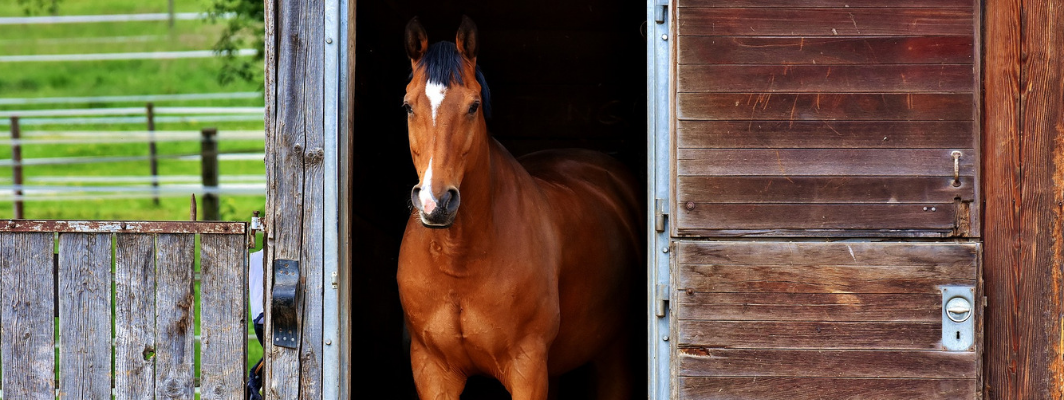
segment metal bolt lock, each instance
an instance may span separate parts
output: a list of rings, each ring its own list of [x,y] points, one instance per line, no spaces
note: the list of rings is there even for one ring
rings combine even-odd
[[[954,322],[960,323],[966,321],[972,315],[972,308],[970,302],[966,299],[960,297],[956,297],[949,300],[946,305],[946,313],[948,318]]]

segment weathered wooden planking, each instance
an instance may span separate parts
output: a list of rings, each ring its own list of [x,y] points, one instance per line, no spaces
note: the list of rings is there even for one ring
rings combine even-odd
[[[200,399],[239,400],[244,397],[244,378],[246,373],[247,321],[246,292],[247,288],[246,239],[244,235],[229,235],[208,234],[200,236],[201,251],[200,255],[201,277],[200,295],[201,301],[201,328]]]
[[[54,271],[53,267],[54,235],[50,233],[0,233],[0,306],[2,310],[2,332],[0,338],[3,359],[2,368],[2,383],[5,397],[13,399],[28,399],[51,400],[56,398],[55,388],[54,295]]]
[[[827,350],[737,349],[682,348],[678,351],[676,372],[680,376],[710,376],[733,377],[745,376],[812,377],[907,378],[925,378],[971,379],[978,377],[978,353],[972,352],[911,351],[885,350]]]
[[[937,293],[892,293],[886,294],[792,293],[758,292],[742,293],[712,293],[679,291],[675,295],[677,318],[681,320],[760,321],[863,321],[868,322],[881,321],[904,322],[941,322],[941,295]]]
[[[738,64],[771,65],[872,65],[895,64],[973,64],[974,39],[971,35],[960,36],[902,37],[741,37],[719,36],[679,36],[677,47],[677,64]]]
[[[986,292],[988,299],[986,348],[987,380],[987,397],[993,399],[1060,398],[1064,372],[1064,350],[1060,345],[1063,333],[1059,315],[1064,314],[1064,276],[1060,268],[1064,245],[1062,226],[1064,150],[1060,140],[1064,114],[1060,106],[1064,101],[1064,59],[1060,53],[1064,40],[1061,24],[1064,19],[1064,9],[1057,0],[1009,1],[992,0],[986,2],[985,103],[984,123],[986,228]]]
[[[283,39],[266,46],[276,46],[276,84],[266,90],[275,93],[276,105],[275,126],[268,128],[267,147],[273,155],[268,161],[270,194],[267,226],[292,228],[270,230],[271,253],[266,262],[281,259],[300,261],[301,275],[309,286],[321,280],[321,243],[316,244],[317,254],[304,246],[309,241],[321,241],[323,220],[310,210],[320,211],[324,200],[321,164],[324,156],[323,69],[324,4],[306,1],[277,3],[276,36]],[[266,399],[308,399],[321,396],[321,325],[318,317],[303,315],[300,348],[294,349],[273,346],[267,359]],[[304,304],[321,304],[321,293],[306,288]],[[268,286],[272,285],[272,268],[268,267]],[[267,333],[267,342],[272,342],[272,335]],[[272,331],[267,321],[266,332]]]
[[[751,149],[677,149],[676,153],[677,163],[676,175],[709,175],[732,176],[766,175],[783,176],[838,176],[861,175],[884,176],[954,176],[954,162],[951,155],[952,149]],[[959,162],[959,176],[974,176],[975,152],[971,149],[955,149],[962,152]]]
[[[677,230],[682,234],[689,229],[866,229],[871,226],[898,229],[952,229],[956,224],[957,207],[952,203],[937,204],[745,204],[684,203],[684,209],[675,213]]]
[[[154,399],[155,307],[155,254],[154,235],[146,234],[117,234],[116,239],[115,276],[116,293],[115,298],[115,400]]]
[[[953,187],[953,177],[873,176],[822,177],[729,176],[677,176],[676,198],[679,205],[684,206],[689,202],[698,203],[866,203],[931,203],[938,204],[952,202],[956,198],[972,200],[974,196],[974,177],[962,177],[960,186]]]
[[[768,292],[793,293],[938,293],[937,285],[974,285],[977,279],[972,268],[942,265],[846,266],[825,264],[815,265],[802,264],[800,259],[792,266],[759,266],[682,265],[677,268],[677,289],[685,291],[689,289],[695,292]]]
[[[209,233],[242,234],[246,232],[247,222],[189,221],[117,221],[95,220],[35,220],[15,219],[13,220],[0,220],[0,232],[45,232],[68,233],[124,233],[128,234],[139,233]]]
[[[156,307],[155,324],[156,338],[155,361],[156,368],[155,383],[155,399],[193,400],[194,396],[193,386],[194,372],[194,306],[193,277],[195,248],[193,234],[161,234],[157,236],[156,273]]]
[[[839,94],[835,93],[819,94],[753,93],[677,93],[677,117],[682,120],[717,120],[768,121],[822,121],[826,120],[863,121],[973,121],[972,105],[975,98],[970,94],[929,94],[925,93],[895,94],[886,93],[872,94]]]
[[[788,349],[883,349],[906,350],[941,350],[942,324],[940,320],[931,322],[878,322],[772,321],[678,321],[677,326],[677,339],[680,346],[692,345],[713,348],[765,348]]]
[[[947,148],[956,149],[972,147],[973,142],[973,121],[908,121],[904,122],[888,121],[697,121],[682,120],[677,122],[676,131],[677,148],[876,148]]]
[[[678,7],[721,7],[725,8],[744,7],[789,8],[820,8],[824,7],[879,8],[910,7],[939,8],[948,8],[973,9],[973,0],[896,0],[892,1],[872,0],[817,0],[797,2],[793,0],[682,0],[676,2]]]
[[[677,391],[680,399],[731,399],[754,400],[821,400],[826,399],[871,400],[904,400],[919,399],[924,400],[977,399],[980,395],[978,381],[974,379],[904,379],[850,378],[733,377],[680,377],[677,382]]]
[[[59,398],[88,398],[103,399],[111,397],[111,235],[107,233],[65,233],[59,235],[59,307],[60,363]]]
[[[970,64],[943,64],[939,65],[768,65],[677,65],[677,92],[800,93],[819,93],[823,92],[848,93],[971,93],[974,80],[974,67]]]
[[[744,241],[680,241],[677,245],[677,263],[684,264],[745,266],[752,265],[777,266],[812,265],[868,266],[944,266],[963,269],[974,276],[981,246],[973,243],[957,244],[898,242],[805,242],[763,241],[754,242]]]
[[[873,8],[783,8],[777,9],[755,8],[677,8],[678,23],[677,30],[680,35],[774,36],[853,36],[858,35],[881,36],[914,36],[918,35],[937,36],[969,36],[974,34],[974,19],[972,11],[968,9]]]

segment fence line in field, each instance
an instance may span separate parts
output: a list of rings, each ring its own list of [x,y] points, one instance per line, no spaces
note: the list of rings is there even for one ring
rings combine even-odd
[[[252,99],[259,98],[263,95],[258,92],[229,92],[227,93],[204,93],[182,94],[144,95],[89,96],[75,97],[16,98],[0,98],[0,105],[59,104],[98,103],[141,102],[177,101],[200,100],[237,99]]]
[[[118,60],[159,59],[211,58],[216,56],[217,52],[213,50],[192,50],[190,51],[131,52],[115,53],[56,54],[38,55],[20,55],[0,56],[0,62],[43,62],[66,61],[95,61]],[[232,52],[233,55],[243,57],[252,56],[258,53],[258,49],[240,49]]]
[[[121,162],[150,161],[153,156],[118,156],[114,157],[72,157],[50,158],[40,158],[22,159],[21,162],[13,160],[0,160],[0,167],[12,167],[18,165],[28,166],[35,165],[63,165],[86,164]],[[265,158],[265,153],[223,153],[218,156],[219,161],[236,161],[261,160]],[[196,154],[191,155],[186,154],[182,155],[159,155],[153,157],[158,159],[165,159],[181,161],[200,161],[200,155]]]
[[[88,117],[86,118],[27,118],[21,121],[22,125],[27,126],[52,125],[85,125],[108,124],[141,124],[145,122],[144,117]],[[154,118],[157,122],[170,123],[226,122],[241,121],[260,121],[264,118],[260,115],[209,115],[205,116],[167,116]],[[9,122],[0,118],[0,126],[9,126]]]
[[[119,107],[117,108],[94,108],[70,109],[23,110],[0,111],[0,118],[9,118],[14,116],[23,117],[46,117],[69,116],[100,116],[145,114],[145,107]],[[153,107],[154,113],[159,114],[250,114],[263,115],[264,107]]]
[[[116,14],[94,15],[50,16],[16,17],[0,17],[0,25],[35,24],[85,23],[116,22],[159,21],[166,21],[172,18],[176,20],[198,20],[206,18],[208,14],[202,13],[176,13],[172,14],[166,13],[139,13],[137,14]],[[219,15],[219,18],[225,19],[231,18],[233,14],[229,13]]]

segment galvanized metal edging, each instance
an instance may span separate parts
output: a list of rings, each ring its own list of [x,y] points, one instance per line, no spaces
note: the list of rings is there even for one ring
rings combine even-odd
[[[169,234],[245,234],[247,230],[247,222],[186,221],[104,221],[84,220],[80,221],[66,220],[31,220],[13,219],[11,220],[0,220],[0,232],[25,233],[135,233],[146,234],[150,233]]]
[[[647,0],[646,31],[647,53],[647,138],[648,198],[647,227],[655,227],[658,198],[667,205],[670,198],[670,143],[669,120],[670,116],[669,85],[670,42],[670,0]],[[671,223],[667,217],[662,222],[662,231],[648,228],[648,269],[647,294],[648,310],[646,315],[648,326],[648,398],[654,400],[670,399],[671,393],[671,359],[669,310],[664,302],[669,299],[670,267],[669,255]]]
[[[338,167],[340,145],[338,128],[340,123],[339,103],[341,98],[340,77],[344,70],[340,53],[346,49],[347,36],[340,26],[349,22],[345,20],[347,2],[339,0],[326,0],[324,4],[324,60],[323,65],[324,141],[324,158],[323,162],[324,176],[323,235],[323,263],[322,276],[323,281],[322,340],[322,399],[329,400],[340,399],[340,368],[339,317],[340,309],[337,283],[340,246],[338,235],[340,216],[338,210],[340,200],[339,191],[340,176]]]

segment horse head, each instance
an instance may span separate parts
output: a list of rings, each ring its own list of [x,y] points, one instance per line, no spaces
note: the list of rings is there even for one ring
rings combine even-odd
[[[412,67],[412,78],[406,89],[403,106],[407,113],[410,151],[421,182],[412,189],[411,200],[424,226],[432,228],[447,228],[453,223],[461,201],[460,189],[463,180],[481,157],[488,157],[488,137],[485,119],[490,101],[488,89],[476,64],[478,45],[477,28],[470,18],[464,16],[454,42],[440,42],[429,46],[426,31],[415,16],[406,26],[405,45]]]

